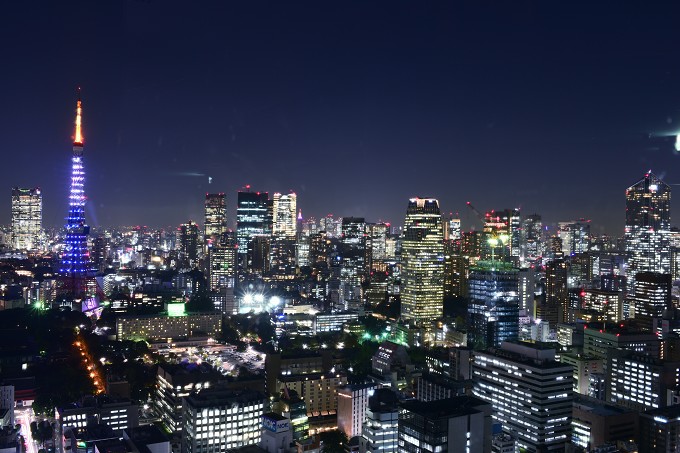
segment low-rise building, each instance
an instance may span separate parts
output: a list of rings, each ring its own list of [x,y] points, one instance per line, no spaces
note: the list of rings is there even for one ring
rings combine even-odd
[[[129,315],[119,316],[116,321],[117,340],[145,340],[153,342],[166,341],[173,339],[186,338],[197,336],[206,336],[215,338],[221,335],[222,325],[222,314],[218,312],[179,314],[175,317],[171,314],[145,315]]]
[[[470,452],[491,453],[491,446],[492,408],[490,404],[476,397],[462,396],[454,398],[430,402],[414,401],[407,401],[400,404],[398,429],[399,451],[408,452],[422,451],[455,453],[460,452]]]

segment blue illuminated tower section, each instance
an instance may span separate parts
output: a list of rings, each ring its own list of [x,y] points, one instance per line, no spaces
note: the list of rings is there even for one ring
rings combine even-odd
[[[82,103],[79,96],[77,104],[72,160],[72,170],[69,200],[69,208],[67,220],[65,241],[61,264],[60,273],[64,278],[65,290],[75,299],[83,298],[86,294],[89,265],[89,253],[87,247],[87,237],[89,233],[89,226],[86,225],[84,208],[86,200],[84,189],[83,140],[81,127],[82,115]]]

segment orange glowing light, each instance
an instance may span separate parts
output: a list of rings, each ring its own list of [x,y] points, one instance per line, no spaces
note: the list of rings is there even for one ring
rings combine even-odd
[[[75,127],[74,144],[83,145],[83,139],[81,127],[82,123],[82,103],[80,99],[77,102],[76,118],[75,123]]]

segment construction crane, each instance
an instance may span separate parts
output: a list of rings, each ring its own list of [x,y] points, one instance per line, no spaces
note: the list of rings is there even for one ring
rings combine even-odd
[[[486,222],[486,217],[472,205],[472,203],[468,201],[466,204],[473,212],[481,222],[483,228]]]

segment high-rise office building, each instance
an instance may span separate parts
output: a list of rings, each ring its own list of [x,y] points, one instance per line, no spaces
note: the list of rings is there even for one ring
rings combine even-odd
[[[571,256],[577,254],[584,253],[589,250],[590,242],[590,223],[584,219],[577,220],[579,221],[563,222],[559,222],[558,236],[562,241],[562,252],[567,256]]]
[[[665,311],[672,308],[672,280],[670,274],[662,274],[650,272],[639,272],[635,278],[633,293],[632,299],[635,307],[635,318],[641,327],[650,332],[656,332]]]
[[[608,348],[607,353],[606,370],[607,376],[606,395],[607,401],[623,407],[627,407],[639,411],[655,409],[672,404],[672,398],[668,398],[669,392],[673,389],[677,389],[677,383],[680,379],[680,362],[663,360],[630,350]]]
[[[82,109],[82,103],[79,96],[77,103],[74,140],[73,144],[71,182],[69,198],[69,208],[66,227],[66,233],[61,261],[60,273],[64,278],[64,293],[68,294],[75,299],[79,299],[85,296],[88,288],[87,276],[90,262],[87,244],[87,237],[91,229],[85,222],[85,208],[86,198],[84,188],[85,175],[83,161]]]
[[[16,250],[35,250],[41,247],[40,241],[42,230],[42,196],[40,188],[25,189],[16,187],[12,189],[11,217],[11,239],[12,247]]]
[[[337,238],[341,237],[342,233],[342,217],[334,218],[331,213],[329,215],[320,219],[319,223],[319,227],[320,231],[325,231],[329,238]]]
[[[521,248],[521,258],[525,261],[534,261],[545,254],[545,245],[543,239],[543,226],[541,216],[537,214],[531,214],[521,220],[522,229],[521,227],[522,236],[520,248]]]
[[[362,284],[366,275],[366,257],[367,253],[366,242],[366,224],[364,218],[346,217],[342,219],[340,284],[339,293],[340,304],[342,309],[358,309],[362,302],[363,297],[362,290]]]
[[[526,315],[533,317],[535,316],[535,305],[536,283],[536,273],[534,267],[525,267],[518,270],[518,290],[519,308]]]
[[[297,195],[294,193],[286,194],[274,193],[272,198],[273,220],[273,235],[278,237],[295,238],[297,227],[296,215],[297,211]]]
[[[183,398],[189,395],[192,391],[211,387],[222,377],[220,373],[207,366],[188,367],[176,364],[162,364],[158,366],[156,380],[156,388],[154,398],[154,408],[160,419],[160,422],[167,431],[174,434],[179,433],[182,429],[182,415]]]
[[[402,279],[403,287],[401,296],[402,302],[401,313],[403,318],[417,322],[428,321],[441,317],[443,313],[444,281],[444,247],[442,221],[438,200],[431,198],[411,198],[409,202],[404,224],[402,248]]]
[[[376,223],[374,224],[367,224],[367,247],[368,251],[367,256],[368,262],[366,267],[370,270],[373,269],[373,262],[379,262],[387,258],[387,253],[386,249],[387,243],[387,238],[389,231],[389,224],[383,223]]]
[[[248,185],[248,191],[239,191],[237,198],[237,235],[239,260],[241,265],[245,266],[245,257],[248,252],[248,247],[253,238],[257,236],[266,236],[270,235],[269,201],[267,192],[251,192]]]
[[[484,217],[484,228],[483,226],[484,239],[482,243],[482,258],[488,260],[514,261],[519,259],[520,253],[521,232],[520,213],[518,209],[507,209],[500,211],[491,211],[486,213]]]
[[[215,453],[224,452],[234,448],[260,443],[262,428],[262,419],[266,398],[262,393],[251,390],[245,390],[239,391],[216,387],[198,390],[183,398],[182,411],[182,453]]]
[[[369,397],[374,394],[376,386],[373,382],[364,384],[352,384],[342,387],[337,390],[338,401],[337,412],[337,421],[338,429],[346,434],[348,439],[350,439],[355,436],[360,436],[362,432],[362,427],[368,405]]]
[[[468,296],[470,301],[468,307],[468,345],[480,349],[494,346],[498,347],[505,341],[518,339],[519,332],[518,269],[513,267],[510,263],[481,261],[471,268],[468,280]]]
[[[269,271],[272,278],[280,280],[290,279],[295,276],[297,259],[296,258],[296,241],[295,237],[285,236],[273,236],[270,242],[270,262]]]
[[[207,193],[205,200],[205,209],[204,240],[207,245],[213,245],[217,242],[221,241],[223,236],[227,231],[225,193]]]
[[[180,225],[179,232],[179,246],[180,258],[183,264],[183,265],[191,267],[195,264],[198,258],[198,237],[199,229],[197,224],[190,220],[188,223]]]
[[[236,242],[232,232],[228,234],[232,237],[226,237],[222,244],[213,246],[209,250],[209,273],[210,289],[214,291],[223,288],[234,288],[236,272],[236,253],[237,255]]]
[[[626,210],[625,243],[627,258],[627,274],[630,289],[634,288],[632,282],[638,272],[654,272],[667,274],[671,272],[670,194],[672,188],[649,171],[643,178],[626,190]]]
[[[567,263],[563,260],[556,260],[547,263],[545,272],[546,276],[544,299],[538,307],[537,313],[537,317],[549,323],[551,328],[556,328],[557,324],[561,322],[567,322],[568,318],[569,299],[568,284],[568,268]]]
[[[503,431],[516,439],[518,447],[528,452],[564,451],[566,445],[570,441],[573,393],[573,366],[555,361],[555,349],[545,347],[544,344],[520,343],[504,343],[501,348],[477,353],[473,369],[474,395],[492,404],[495,420],[501,424]]]
[[[675,406],[659,408],[647,411],[640,414],[639,426],[640,434],[638,445],[640,453],[672,453],[677,452],[680,448],[680,406],[676,405]]]

